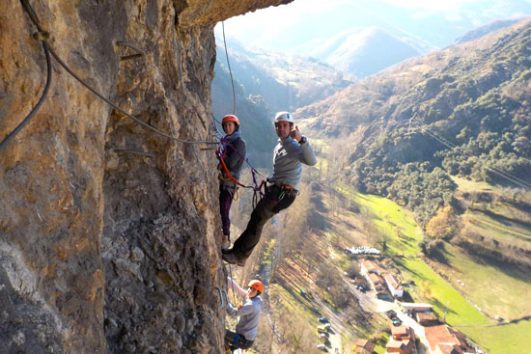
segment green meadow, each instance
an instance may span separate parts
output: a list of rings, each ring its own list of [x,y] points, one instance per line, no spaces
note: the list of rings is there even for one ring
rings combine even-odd
[[[440,317],[445,319],[448,324],[457,328],[479,345],[490,353],[515,353],[522,352],[527,346],[526,334],[531,333],[530,321],[522,321],[518,324],[512,325],[495,326],[495,322],[482,313],[479,306],[471,303],[465,296],[430,267],[422,258],[419,244],[422,239],[422,230],[415,222],[412,213],[387,199],[372,195],[363,195],[344,185],[337,187],[343,195],[358,204],[363,213],[369,218],[386,241],[387,247],[386,253],[401,269],[404,282],[411,281],[416,285],[408,290],[416,301],[429,302],[434,306]],[[489,292],[493,278],[489,279],[490,270],[479,265],[472,266],[466,258],[455,255],[450,257],[456,268],[462,270],[468,266],[476,270],[477,277],[473,282],[475,287],[484,290],[474,292],[474,303],[487,304],[492,301],[496,301]],[[509,277],[501,278],[509,285],[517,284],[515,296],[513,301],[525,299],[526,291],[530,290],[528,285],[520,283]],[[500,275],[494,272],[494,277]]]

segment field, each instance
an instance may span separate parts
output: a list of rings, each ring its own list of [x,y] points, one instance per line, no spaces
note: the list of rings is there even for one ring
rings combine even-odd
[[[531,306],[527,301],[522,301],[531,290],[531,276],[517,267],[512,267],[505,263],[488,260],[478,261],[460,248],[445,244],[445,257],[448,264],[437,264],[438,271],[447,275],[454,285],[482,310],[493,318],[500,317],[508,321],[520,319],[531,315]],[[472,233],[476,238],[480,238],[483,245],[487,245],[502,252],[508,253],[508,257],[516,257],[515,249],[525,250],[530,248],[531,240],[531,229],[527,219],[529,215],[526,211],[507,201],[509,192],[483,183],[470,181],[460,178],[455,178],[458,188],[457,197],[467,203],[467,194],[480,193],[486,193],[491,199],[483,202],[476,202],[467,209],[461,219],[463,226],[461,237],[465,238]],[[519,196],[523,198],[530,198],[529,194]],[[483,291],[487,283],[489,291]]]
[[[462,221],[465,226],[465,230],[463,234],[469,233],[493,240],[495,242],[509,244],[513,246],[528,249],[531,241],[531,225],[528,211],[519,208],[507,200],[520,199],[529,201],[531,198],[531,193],[523,194],[517,197],[513,195],[508,191],[491,186],[483,182],[475,182],[460,178],[453,178],[458,187],[456,197],[469,206],[462,217]],[[481,201],[469,200],[476,199],[480,193],[484,196],[486,196],[486,200]]]
[[[458,247],[446,243],[445,248],[445,256],[448,262],[447,264],[438,264],[437,268],[462,293],[473,303],[492,318],[500,317],[506,320],[518,319],[531,315],[531,304],[522,300],[528,296],[531,287],[528,279],[523,279],[526,275],[516,270],[503,269],[487,264],[478,263],[472,259]],[[488,284],[488,291],[485,291],[485,284]]]
[[[403,281],[413,281],[415,286],[411,291],[414,300],[431,302],[440,315],[451,325],[456,327],[485,349],[492,353],[522,352],[527,346],[527,340],[523,334],[530,329],[530,322],[525,320],[516,324],[499,326],[481,311],[482,305],[492,311],[502,312],[502,308],[513,314],[529,312],[529,304],[523,301],[531,288],[529,283],[512,277],[494,269],[475,263],[458,252],[456,248],[449,247],[448,257],[453,271],[460,274],[460,282],[476,290],[467,298],[450,283],[433,270],[421,257],[419,243],[421,239],[420,229],[414,221],[411,213],[393,202],[381,197],[360,194],[343,185],[338,189],[342,194],[355,201],[382,233],[386,241],[388,254],[402,270]],[[504,295],[511,292],[509,299],[504,299]],[[511,310],[511,304],[515,304],[515,308]],[[507,351],[508,347],[516,350]],[[494,278],[497,284],[492,285]]]

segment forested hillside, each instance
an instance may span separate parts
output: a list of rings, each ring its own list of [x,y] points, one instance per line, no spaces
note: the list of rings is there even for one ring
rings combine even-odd
[[[506,29],[404,63],[392,69],[352,85],[328,99],[299,110],[296,115],[306,117],[305,128],[326,141],[337,141],[343,147],[336,150],[334,161],[336,168],[351,186],[362,192],[387,197],[412,210],[424,230],[423,252],[441,264],[447,263],[448,252],[455,244],[472,259],[496,267],[522,280],[531,267],[531,226],[529,222],[531,207],[531,143],[531,110],[529,106],[531,93],[531,22],[527,20]]]
[[[452,203],[455,185],[450,176],[463,176],[478,181],[485,181],[511,187],[529,187],[530,162],[531,114],[529,106],[531,70],[530,49],[531,27],[528,21],[511,28],[465,44],[409,61],[391,70],[353,85],[324,101],[300,110],[298,114],[307,118],[308,126],[316,134],[326,137],[340,136],[358,142],[347,156],[347,167],[352,181],[361,191],[387,196],[415,210],[418,220],[426,223],[439,207]]]
[[[346,87],[351,81],[345,79],[342,72],[337,68],[311,58],[306,58],[279,52],[270,52],[262,50],[245,48],[236,41],[227,40],[227,49],[229,56],[229,60],[235,84],[241,89],[241,96],[261,100],[269,111],[274,112],[285,110],[293,110],[325,98]],[[226,81],[223,75],[229,74],[224,46],[217,46],[216,78],[213,82],[213,88],[225,85],[222,81]],[[217,93],[213,92],[214,101],[218,100]],[[223,43],[223,39],[218,39],[218,43]]]

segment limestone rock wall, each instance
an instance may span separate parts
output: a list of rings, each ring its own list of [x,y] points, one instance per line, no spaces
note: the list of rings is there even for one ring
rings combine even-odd
[[[84,88],[54,62],[52,84],[48,97],[36,116],[0,153],[0,353],[207,353],[221,351],[224,312],[217,292],[225,286],[219,253],[217,189],[213,153],[200,144],[184,144],[156,135],[115,111]],[[64,61],[88,83],[125,110],[159,129],[186,140],[211,140],[211,122],[210,85],[215,57],[213,27],[217,21],[262,7],[290,2],[278,0],[235,1],[227,0],[162,0],[106,1],[30,0],[44,29],[50,32],[50,45]],[[0,140],[13,129],[35,104],[44,86],[46,66],[41,44],[30,36],[35,30],[18,0],[4,0],[0,13]]]

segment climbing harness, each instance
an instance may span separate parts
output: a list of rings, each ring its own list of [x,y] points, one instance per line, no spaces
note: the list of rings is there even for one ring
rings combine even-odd
[[[278,196],[278,199],[281,200],[285,197],[288,196],[292,197],[290,196],[296,197],[299,191],[292,186],[287,184],[282,184],[284,185],[277,186],[280,190],[280,192]]]
[[[218,148],[216,152],[217,157],[220,162],[220,165],[226,180],[227,180],[234,184],[243,188],[249,189],[253,189],[253,208],[257,206],[258,201],[263,197],[264,193],[262,191],[264,184],[265,186],[265,181],[262,181],[259,185],[257,182],[257,177],[258,171],[253,168],[251,170],[253,181],[253,185],[247,185],[243,184],[236,179],[230,172]]]
[[[264,195],[266,182],[263,179],[259,184],[258,181],[257,174],[265,178],[266,176],[259,172],[249,161],[245,156],[239,156],[244,158],[245,163],[250,167],[252,176],[253,186],[245,185],[238,181],[230,172],[225,162],[222,157],[223,154],[222,147],[221,137],[222,135],[215,124],[216,123],[222,126],[222,123],[213,116],[214,128],[217,136],[219,140],[218,146],[216,150],[216,156],[220,162],[220,166],[223,172],[225,177],[221,177],[220,180],[229,181],[235,185],[247,189],[253,189],[253,194],[252,203],[253,209]],[[233,150],[238,154],[241,154],[237,150]],[[230,147],[233,145],[229,143],[227,146]]]

